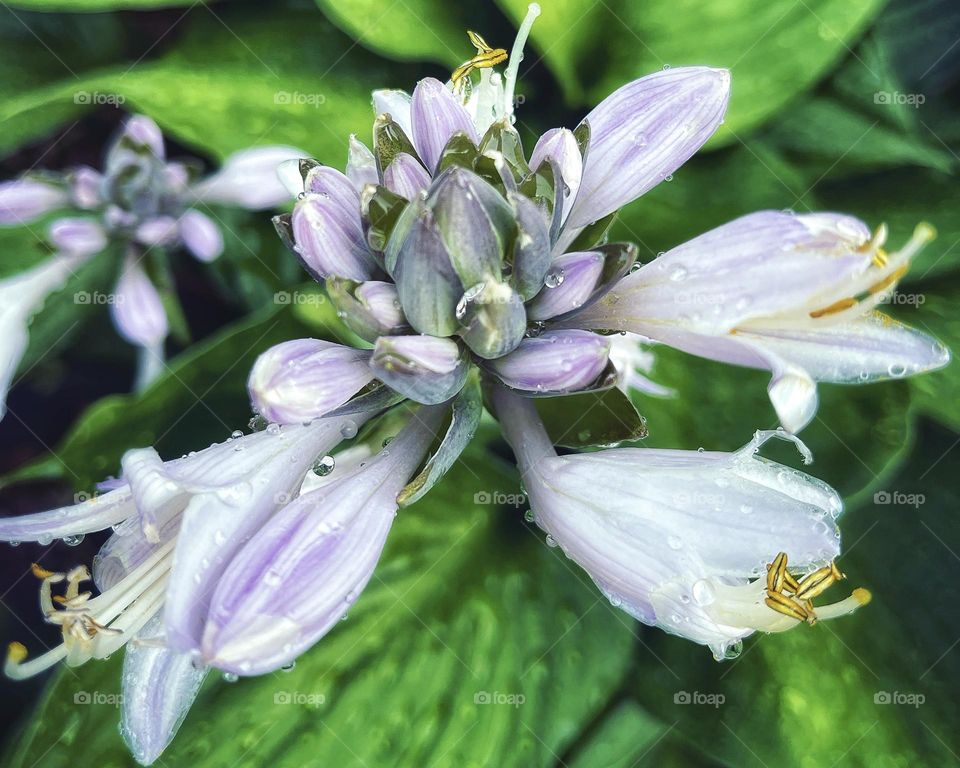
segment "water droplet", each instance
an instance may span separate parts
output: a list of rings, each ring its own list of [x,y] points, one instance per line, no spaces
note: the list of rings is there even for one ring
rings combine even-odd
[[[255,415],[248,421],[248,428],[252,431],[256,432],[261,431],[266,428],[267,424],[266,420],[261,415]]]
[[[555,288],[560,286],[564,282],[565,276],[564,269],[557,267],[550,270],[546,275],[544,279],[544,285],[548,288]]]
[[[892,377],[898,378],[904,376],[906,373],[906,366],[900,363],[894,363],[889,366],[887,370],[888,374]]]
[[[692,593],[693,599],[697,605],[704,606],[712,604],[716,598],[715,590],[711,583],[705,579],[701,579],[694,583],[692,589]]]
[[[230,683],[234,683],[238,681],[239,677],[236,673],[230,672],[223,672],[222,678],[225,682]]]
[[[335,469],[335,458],[331,455],[326,455],[317,460],[314,464],[312,469],[315,475],[322,477],[329,475]]]
[[[524,514],[524,519],[529,523],[534,523],[536,519],[535,514],[532,509],[528,509]]]
[[[342,437],[345,439],[351,439],[357,435],[358,431],[358,425],[353,421],[348,419],[341,428],[340,432]]]
[[[741,655],[743,648],[742,640],[737,640],[724,648],[723,658],[729,660],[735,659]]]
[[[686,268],[682,266],[676,266],[671,272],[669,276],[671,280],[677,282],[681,281],[685,279],[688,273]]]
[[[20,546],[20,542],[15,540],[12,540],[8,542],[9,546],[13,547],[17,547]]]
[[[552,536],[548,534],[545,540],[547,547],[555,548],[558,544],[556,540]]]
[[[740,512],[744,514],[749,514],[753,512],[753,508],[751,505],[743,504],[740,507]]]
[[[296,665],[296,661],[294,660],[280,667],[280,671],[285,673],[289,673],[294,670]]]
[[[238,439],[243,437],[244,433],[240,430],[236,430],[232,432],[230,437],[233,439]]]
[[[266,432],[271,435],[279,435],[281,432],[281,426],[276,423],[269,423],[266,428]]]
[[[74,547],[80,545],[84,540],[84,534],[78,534],[71,536],[65,536],[62,542],[68,546]]]
[[[680,550],[683,546],[683,540],[679,537],[672,535],[668,537],[667,542],[669,547],[674,550]]]

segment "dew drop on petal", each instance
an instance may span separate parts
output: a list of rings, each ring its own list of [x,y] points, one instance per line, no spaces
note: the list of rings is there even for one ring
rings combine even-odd
[[[238,439],[243,437],[244,433],[240,430],[236,430],[232,432],[230,437],[233,439]]]
[[[358,432],[357,424],[353,421],[349,420],[342,426],[340,431],[341,435],[344,439],[350,439],[356,436]]]
[[[557,267],[551,269],[546,275],[544,279],[544,285],[548,288],[557,288],[564,282],[565,276],[564,269]]]
[[[534,523],[536,519],[535,514],[532,509],[528,509],[524,514],[524,519],[529,523]]]
[[[711,604],[715,601],[716,597],[714,588],[709,581],[705,579],[701,579],[694,583],[692,589],[692,594],[694,602],[700,606],[706,606]]]
[[[290,673],[295,669],[296,663],[295,661],[292,661],[280,667],[280,671],[286,673]]]
[[[335,458],[331,455],[326,455],[317,460],[314,464],[312,469],[315,475],[322,477],[329,475],[335,469]]]
[[[548,534],[545,540],[547,546],[551,548],[555,548],[557,546],[557,542],[552,536]]]
[[[84,540],[84,534],[78,534],[71,536],[65,536],[62,542],[68,546],[74,547],[80,545]]]
[[[239,677],[236,673],[230,672],[223,672],[222,678],[225,682],[230,683],[234,683],[238,681]]]

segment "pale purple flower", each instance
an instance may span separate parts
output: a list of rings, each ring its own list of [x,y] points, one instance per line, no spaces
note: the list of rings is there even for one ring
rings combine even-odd
[[[94,598],[78,588],[92,576],[84,566],[63,574],[34,569],[41,582],[41,606],[47,621],[63,627],[63,644],[31,660],[22,645],[12,644],[5,667],[7,675],[22,680],[64,659],[71,666],[106,657],[130,643],[124,665],[122,732],[136,759],[151,764],[176,733],[208,666],[240,674],[256,674],[280,667],[312,645],[333,626],[369,580],[397,509],[397,495],[421,462],[445,411],[438,407],[417,413],[390,446],[358,464],[347,456],[341,474],[327,482],[304,483],[312,467],[327,466],[328,452],[347,435],[355,435],[366,414],[317,420],[306,426],[271,426],[260,432],[231,439],[180,459],[163,462],[153,449],[130,450],[122,460],[122,475],[112,490],[70,507],[0,521],[0,540],[48,542],[57,537],[73,537],[111,527],[115,530],[94,561],[92,577],[101,593]],[[67,602],[56,605],[51,593],[59,585],[67,586]],[[298,576],[304,567],[321,580],[304,581]],[[289,600],[297,589],[308,589],[311,595]],[[287,577],[301,581],[294,589]]]
[[[514,449],[537,524],[548,534],[549,540],[588,573],[610,602],[642,622],[710,647],[717,659],[739,652],[740,640],[756,631],[785,631],[803,622],[770,608],[766,567],[784,552],[792,570],[805,574],[830,566],[840,552],[840,534],[835,522],[843,507],[839,496],[827,485],[803,473],[755,456],[760,447],[773,436],[793,441],[807,461],[811,456],[799,439],[784,432],[760,432],[742,449],[732,453],[619,448],[566,456],[556,454],[530,402],[500,390],[493,397],[504,432]],[[813,609],[809,621],[843,615],[870,601],[869,591],[857,589],[850,599]],[[796,601],[789,592],[781,594],[788,603]]]
[[[32,317],[42,306],[47,297],[63,285],[77,266],[77,259],[71,256],[57,255],[26,271],[0,281],[0,419],[6,414],[6,397],[22,357],[26,351],[29,338],[29,324]]]
[[[631,331],[703,357],[771,370],[770,398],[784,427],[796,433],[814,416],[817,404],[816,382],[859,383],[922,373],[944,366],[949,360],[949,351],[933,338],[874,311],[894,290],[911,259],[933,234],[922,224],[908,243],[892,254],[884,251],[885,227],[872,237],[863,222],[837,213],[801,214],[762,212],[740,218],[673,249],[620,281],[609,293],[574,319],[577,326]]]
[[[301,339],[276,345],[258,358],[250,373],[248,387],[252,405],[261,416],[269,421],[284,424],[304,423],[323,416],[343,404],[373,379],[374,375],[367,363],[372,353],[321,340]]]

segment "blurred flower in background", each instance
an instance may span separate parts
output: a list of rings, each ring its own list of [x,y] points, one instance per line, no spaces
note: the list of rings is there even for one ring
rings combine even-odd
[[[217,259],[225,248],[220,224],[194,206],[211,203],[257,210],[275,207],[284,201],[284,191],[276,177],[277,164],[302,153],[290,147],[266,146],[238,152],[227,158],[220,170],[207,178],[198,178],[198,168],[187,162],[167,161],[162,133],[156,123],[144,115],[131,116],[106,151],[103,172],[84,165],[62,173],[32,173],[18,180],[0,183],[0,226],[23,226],[49,214],[58,215],[47,227],[46,242],[53,256],[28,272],[0,281],[0,294],[4,299],[0,319],[4,332],[0,359],[0,417],[5,409],[6,393],[27,343],[29,322],[48,296],[62,286],[68,277],[88,259],[96,257],[119,259],[119,277],[108,303],[116,329],[123,338],[141,349],[136,388],[146,387],[158,374],[164,365],[164,343],[170,329],[164,301],[147,271],[166,271],[165,251],[182,247],[204,264]]]

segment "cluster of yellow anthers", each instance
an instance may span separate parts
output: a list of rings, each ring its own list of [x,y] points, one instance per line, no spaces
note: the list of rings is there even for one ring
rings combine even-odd
[[[34,576],[41,579],[40,598],[41,609],[47,622],[61,626],[65,651],[69,652],[74,647],[87,649],[97,635],[122,635],[122,631],[102,625],[91,616],[89,601],[92,595],[90,591],[80,591],[80,584],[90,580],[90,573],[86,566],[79,566],[66,573],[58,573],[47,570],[37,564],[32,564],[31,569]],[[12,642],[8,648],[7,673],[12,676],[11,671],[26,660],[28,653],[26,647],[18,642]],[[52,595],[52,586],[65,582],[67,586],[63,595]]]
[[[833,562],[798,579],[787,570],[788,559],[786,552],[780,552],[767,567],[767,583],[765,604],[775,611],[798,621],[814,625],[818,619],[812,601],[835,583],[846,577]],[[864,604],[870,600],[870,594],[866,589],[859,588],[854,591],[853,596],[859,604]]]
[[[881,271],[878,279],[871,283],[871,277],[867,275],[860,291],[855,295],[841,299],[825,307],[810,312],[810,317],[815,319],[831,315],[835,315],[866,303],[872,306],[876,301],[876,297],[886,292],[896,284],[908,271],[911,258],[921,246],[934,238],[937,232],[928,224],[920,224],[916,229],[913,237],[906,247],[895,255],[896,263],[890,264],[890,254],[883,248],[888,234],[887,225],[880,225],[872,238],[860,247],[859,251],[872,254],[871,266]]]

